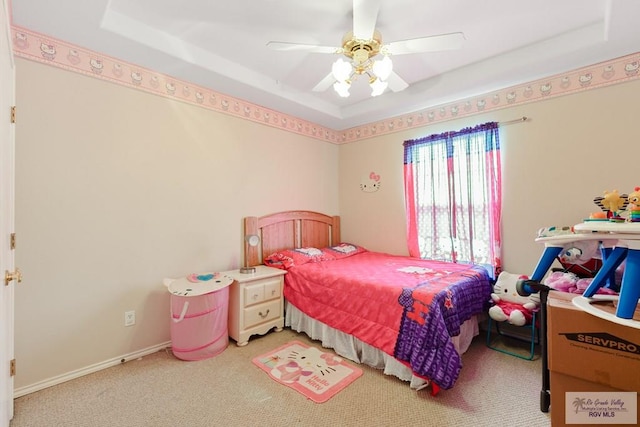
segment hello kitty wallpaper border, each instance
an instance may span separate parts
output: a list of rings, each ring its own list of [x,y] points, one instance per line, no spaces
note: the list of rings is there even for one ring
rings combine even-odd
[[[342,144],[400,131],[413,127],[419,127],[485,112],[620,83],[640,77],[640,52],[536,81],[499,90],[481,95],[340,131],[333,130],[305,120],[263,107],[129,63],[17,26],[11,26],[11,33],[15,56],[87,75],[216,111],[284,130],[335,144]]]

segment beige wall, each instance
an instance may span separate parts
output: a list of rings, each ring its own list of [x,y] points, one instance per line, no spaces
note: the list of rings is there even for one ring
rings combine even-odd
[[[169,340],[169,295],[162,283],[162,278],[183,276],[189,273],[233,269],[241,264],[242,217],[292,209],[303,209],[338,214],[338,151],[337,146],[48,66],[18,58],[16,92],[19,117],[16,129],[16,230],[19,240],[15,263],[24,273],[24,280],[16,289],[16,357],[19,367],[14,386],[18,389],[162,343]],[[137,321],[134,327],[124,327],[124,311],[136,310]]]
[[[635,81],[351,143],[336,146],[29,61],[17,59],[17,99],[16,230],[18,234],[17,266],[23,270],[25,279],[16,289],[16,357],[18,361],[17,388],[32,386],[169,340],[168,295],[160,280],[189,273],[236,268],[240,263],[241,217],[291,209],[306,209],[342,215],[343,240],[356,242],[374,250],[406,254],[402,165],[404,140],[491,121],[506,121],[527,115],[531,121],[501,128],[503,179],[503,258],[505,270],[531,274],[542,248],[533,241],[538,227],[578,223],[597,207],[591,201],[605,190],[631,191],[640,181],[637,170],[640,130],[635,124],[640,81]],[[382,186],[377,193],[363,193],[359,187],[372,171],[380,175]],[[123,325],[125,310],[137,310],[137,325],[125,329]]]
[[[500,131],[503,175],[503,263],[505,271],[532,274],[543,247],[533,241],[539,228],[554,225],[573,225],[598,209],[592,199],[607,190],[617,189],[621,192],[631,192],[635,186],[640,186],[638,162],[640,158],[640,131],[637,105],[640,94],[640,81],[636,81],[559,97],[453,121],[347,144],[340,147],[340,208],[342,219],[343,240],[358,242],[368,248],[402,254],[407,254],[403,189],[403,141],[450,130],[455,130],[489,121],[507,121],[524,116],[532,118],[528,122],[503,126]],[[362,193],[358,184],[373,170],[381,176],[381,189],[375,193]]]

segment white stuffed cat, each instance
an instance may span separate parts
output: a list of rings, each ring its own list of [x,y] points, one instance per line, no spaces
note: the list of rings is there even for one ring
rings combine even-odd
[[[518,326],[524,326],[532,321],[533,313],[538,307],[540,302],[538,293],[527,296],[522,296],[518,294],[516,286],[519,280],[528,279],[527,276],[509,273],[501,271],[496,282],[493,287],[493,291],[491,298],[494,304],[489,310],[489,316],[494,320],[501,322],[507,321],[509,323]]]

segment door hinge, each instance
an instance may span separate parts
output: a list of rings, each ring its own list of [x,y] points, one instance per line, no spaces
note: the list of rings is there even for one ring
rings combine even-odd
[[[13,250],[15,249],[16,245],[16,235],[15,233],[11,233],[10,236],[10,249]]]
[[[11,109],[10,118],[10,122],[12,123],[16,123],[16,106],[12,106]]]
[[[11,377],[15,376],[16,372],[16,362],[15,358],[10,361],[10,375]]]

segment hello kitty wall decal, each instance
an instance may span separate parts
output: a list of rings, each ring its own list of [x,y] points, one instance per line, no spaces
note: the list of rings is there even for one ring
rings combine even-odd
[[[381,185],[381,176],[372,171],[367,178],[363,179],[360,184],[360,188],[362,192],[370,193],[375,192],[379,190]]]

